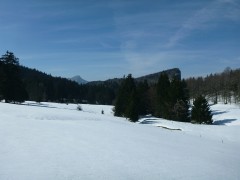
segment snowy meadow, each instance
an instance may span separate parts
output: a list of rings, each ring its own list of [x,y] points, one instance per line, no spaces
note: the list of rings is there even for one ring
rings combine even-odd
[[[124,118],[114,117],[112,111],[113,106],[93,105],[81,105],[83,111],[77,111],[77,104],[38,103],[30,102],[26,102],[20,105],[0,103],[0,179],[5,180],[9,179],[14,180],[51,180],[55,179],[60,180],[98,179],[103,180],[109,179],[120,180],[134,179],[138,180],[181,179],[212,179],[210,180],[240,179],[240,110],[239,106],[219,104],[211,106],[213,113],[214,125],[201,125],[177,122],[160,119],[149,116],[141,118],[138,123],[131,123]]]

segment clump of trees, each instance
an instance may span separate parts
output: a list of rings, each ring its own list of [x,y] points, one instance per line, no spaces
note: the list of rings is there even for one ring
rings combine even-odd
[[[15,55],[11,52],[7,51],[0,59],[0,97],[1,99],[5,99],[5,102],[13,102],[13,103],[25,101],[28,97],[28,95],[23,82],[22,82],[20,69],[19,64],[19,59],[15,57]]]
[[[131,121],[136,122],[140,115],[145,115],[150,113],[157,117],[179,121],[190,122],[189,111],[189,99],[188,92],[186,88],[186,83],[176,78],[171,79],[164,73],[160,75],[158,83],[149,87],[147,81],[136,83],[133,78],[131,74],[126,77],[123,81],[119,89],[117,97],[115,103],[115,110],[114,112],[115,116],[122,116],[127,118]]]
[[[190,121],[189,114],[189,98],[188,91],[186,87],[186,84],[184,80],[181,81],[181,80],[175,77],[173,79],[169,79],[169,78],[166,74],[162,74],[160,77],[155,89],[156,93],[156,100],[154,105],[155,109],[154,108],[153,114],[157,116],[158,117],[179,121],[189,122]]]
[[[138,120],[139,111],[138,100],[137,91],[136,86],[131,74],[129,74],[123,81],[119,89],[118,95],[117,95],[115,104],[114,115],[116,116],[120,116],[125,117],[130,119],[130,121],[135,122]]]
[[[159,78],[157,84],[148,85],[147,81],[141,82],[136,82],[133,78],[131,74],[124,78],[120,86],[115,103],[114,116],[127,117],[130,121],[134,122],[138,121],[140,115],[152,114],[157,117],[176,121],[187,122],[199,123],[212,124],[212,116],[209,104],[205,97],[201,95],[196,98],[193,104],[192,111],[189,111],[190,106],[189,99],[189,93],[186,82],[176,77],[171,78],[171,80],[167,74],[162,73]]]

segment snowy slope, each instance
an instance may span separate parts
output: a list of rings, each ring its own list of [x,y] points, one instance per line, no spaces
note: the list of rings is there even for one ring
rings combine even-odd
[[[232,124],[232,126],[218,125],[209,126],[180,123],[147,117],[141,120],[146,123],[131,123],[122,118],[113,117],[111,110],[112,106],[104,106],[82,105],[83,111],[76,111],[77,105],[69,104],[71,105],[48,103],[36,104],[28,101],[25,105],[17,105],[0,103],[0,179],[29,180],[35,179],[36,180],[56,179],[61,180],[98,179],[102,180],[109,179],[119,180],[134,179],[138,180],[153,179],[225,179],[240,179],[240,158],[239,154],[240,148],[240,134],[239,117],[231,116],[229,112],[239,113],[239,109],[230,106],[228,110],[224,110],[222,106],[216,106],[216,110],[215,121],[222,124]],[[153,126],[158,125],[166,126],[182,130],[170,130]],[[104,116],[100,113],[104,109]],[[220,123],[220,121],[228,120]]]

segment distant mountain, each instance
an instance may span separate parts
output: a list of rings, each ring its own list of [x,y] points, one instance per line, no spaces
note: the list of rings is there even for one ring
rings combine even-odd
[[[82,78],[80,78],[82,77],[78,75],[76,76],[75,76],[69,79],[76,82],[79,84],[85,84],[89,82],[87,81]]]
[[[172,68],[174,69],[170,69],[163,71],[157,73],[151,74],[137,78],[136,77],[136,81],[140,82],[144,82],[142,81],[147,80],[149,84],[157,83],[160,76],[160,75],[164,73],[167,74],[170,80],[174,78],[174,77],[180,80],[181,80],[181,73],[180,69],[176,68]]]
[[[164,73],[168,75],[169,79],[173,79],[175,77],[180,80],[181,80],[181,72],[179,68],[172,68],[174,69],[170,69],[163,71],[147,75],[136,78],[135,77],[136,82],[142,82],[146,80],[147,80],[148,83],[151,84],[157,83],[159,78],[162,73]],[[115,83],[120,84],[122,82],[123,78],[115,78],[113,79],[109,79],[105,81],[93,81],[87,84],[93,85],[106,84],[111,84]]]

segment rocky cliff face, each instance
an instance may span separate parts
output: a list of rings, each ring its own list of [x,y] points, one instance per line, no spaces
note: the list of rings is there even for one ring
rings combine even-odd
[[[180,80],[181,80],[181,73],[180,69],[176,68],[171,69],[167,70],[152,74],[144,76],[137,78],[136,77],[136,81],[141,82],[145,80],[147,80],[149,84],[157,83],[159,78],[162,73],[164,73],[168,75],[170,80],[174,78],[175,77]]]

